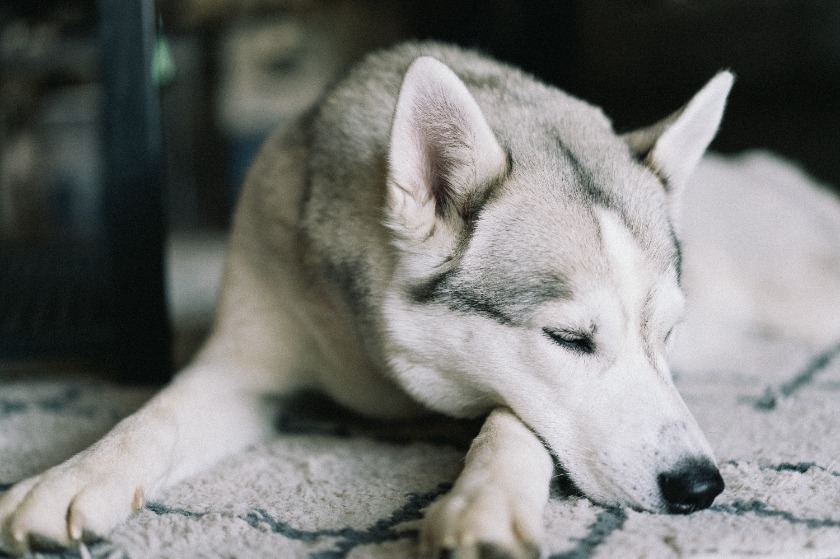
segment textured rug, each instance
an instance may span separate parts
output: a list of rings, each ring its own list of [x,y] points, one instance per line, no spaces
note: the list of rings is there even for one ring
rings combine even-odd
[[[692,183],[685,206],[686,287],[693,303],[674,353],[677,384],[715,450],[727,488],[710,509],[685,516],[666,516],[598,506],[557,484],[545,512],[547,550],[551,559],[706,557],[840,558],[840,273],[840,211],[836,202],[794,167],[765,154],[755,153],[733,159],[707,158]],[[425,507],[450,487],[476,424],[436,420],[427,425],[379,425],[348,414],[319,399],[307,396],[279,403],[276,436],[269,442],[250,448],[158,495],[104,541],[74,550],[39,557],[152,558],[306,558],[313,559],[413,557],[416,552],[415,540]],[[0,378],[0,491],[83,448],[147,398],[150,392],[88,379],[31,380],[18,373]],[[175,262],[173,293],[190,297],[177,283],[199,270],[211,275],[218,267],[211,262],[194,268]],[[202,307],[175,300],[175,310]],[[211,249],[200,258],[218,258]]]

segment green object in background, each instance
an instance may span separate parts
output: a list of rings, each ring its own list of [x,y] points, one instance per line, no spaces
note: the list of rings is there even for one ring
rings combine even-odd
[[[155,44],[152,61],[152,77],[154,82],[158,87],[162,87],[171,83],[174,78],[176,71],[174,60],[168,42],[163,34],[159,33]]]

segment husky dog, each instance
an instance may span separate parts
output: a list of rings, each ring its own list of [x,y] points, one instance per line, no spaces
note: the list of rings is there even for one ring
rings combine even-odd
[[[379,418],[407,418],[432,410],[455,417],[487,416],[451,492],[429,508],[421,538],[421,555],[534,557],[541,553],[542,517],[556,458],[579,489],[595,502],[663,513],[686,513],[708,507],[724,486],[708,443],[674,387],[666,360],[667,341],[683,310],[678,227],[680,190],[717,131],[733,77],[720,72],[680,111],[652,126],[619,137],[601,110],[482,55],[439,44],[411,43],[371,55],[353,70],[298,124],[269,140],[248,175],[235,217],[215,328],[201,353],[169,386],[92,447],[44,473],[15,485],[0,501],[1,549],[18,554],[46,544],[68,545],[93,535],[104,535],[160,489],[269,434],[273,424],[263,396],[303,389],[319,389],[352,410]]]

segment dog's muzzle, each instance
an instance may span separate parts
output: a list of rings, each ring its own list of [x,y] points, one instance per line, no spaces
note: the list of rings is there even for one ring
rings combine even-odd
[[[725,485],[718,469],[712,462],[705,458],[693,458],[681,461],[672,470],[659,474],[657,479],[660,490],[667,507],[667,512],[673,514],[686,514],[707,508],[712,504],[716,496],[724,490]]]

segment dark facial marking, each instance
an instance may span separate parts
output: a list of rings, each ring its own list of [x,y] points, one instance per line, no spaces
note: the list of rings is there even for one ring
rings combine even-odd
[[[670,232],[675,251],[674,256],[674,262],[678,285],[681,285],[682,267],[682,248],[681,243],[674,229],[673,224],[670,224]]]
[[[651,338],[653,334],[651,330],[653,295],[649,290],[642,305],[641,314],[641,322],[640,326],[644,345],[644,351],[649,363],[656,369],[656,356],[654,350],[654,345],[655,341]]]
[[[590,171],[583,166],[575,154],[558,137],[557,142],[559,147],[565,157],[571,164],[578,183],[582,187],[589,198],[593,203],[609,209],[615,209],[613,202],[607,193],[597,187]]]
[[[558,138],[558,144],[563,152],[572,164],[579,181],[593,202],[616,212],[620,217],[629,231],[638,237],[637,227],[628,217],[623,207],[615,202],[607,193],[597,187],[591,173],[584,167],[573,153]],[[630,152],[635,160],[653,175],[662,185],[664,191],[670,194],[671,186],[667,178],[658,167],[650,162],[650,158],[646,153],[644,156],[631,149]],[[682,260],[682,247],[670,220],[668,221],[669,231],[674,248],[674,263],[676,271],[678,284],[681,284]]]
[[[432,303],[440,299],[441,293],[446,290],[446,285],[449,281],[449,277],[456,271],[451,269],[434,276],[422,283],[411,287],[409,290],[409,297],[414,302],[420,304]]]
[[[430,278],[429,280],[410,289],[409,295],[414,302],[420,304],[444,304],[454,311],[469,314],[480,314],[506,325],[512,324],[513,320],[491,299],[463,285],[455,279],[458,269],[454,268]]]
[[[636,225],[629,217],[626,208],[621,204],[616,201],[614,197],[607,191],[599,187],[591,171],[584,166],[573,152],[558,137],[557,142],[560,149],[571,164],[580,186],[583,192],[591,203],[615,212],[621,219],[627,228],[636,236],[638,236],[638,229]]]
[[[550,300],[570,297],[570,292],[564,281],[556,276],[532,277],[531,281],[524,280],[483,278],[482,282],[471,283],[463,279],[459,269],[455,268],[442,273],[411,289],[409,295],[414,302],[424,304],[444,304],[453,311],[469,314],[478,314],[492,319],[501,324],[508,325],[515,325],[523,323],[538,304]]]
[[[445,294],[445,302],[451,310],[468,314],[478,314],[490,318],[503,325],[511,325],[515,322],[513,318],[506,313],[491,299],[475,291],[468,289],[455,289]]]

